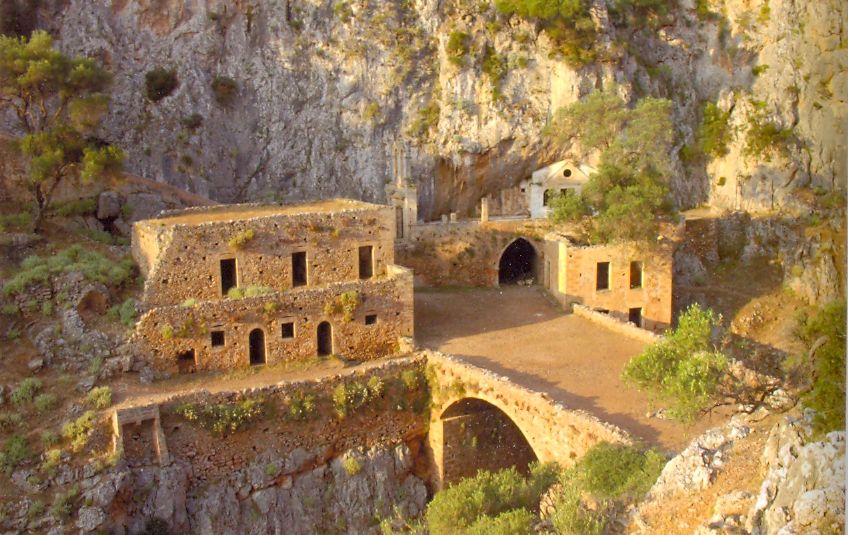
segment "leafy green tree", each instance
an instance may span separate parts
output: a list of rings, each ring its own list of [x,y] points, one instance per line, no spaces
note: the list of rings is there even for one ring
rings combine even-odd
[[[729,365],[728,358],[712,344],[712,332],[720,323],[721,317],[709,309],[704,309],[694,303],[679,317],[677,328],[666,334],[663,339],[649,346],[626,364],[622,374],[624,380],[665,400],[670,403],[669,413],[672,417],[689,422],[701,413],[717,403],[724,393],[721,388],[721,380]]]
[[[824,432],[845,428],[846,370],[846,304],[842,302],[833,302],[820,308],[814,316],[803,321],[800,330],[800,336],[807,344],[813,357],[812,383],[802,398],[805,404],[817,411],[815,425],[817,431]]]
[[[35,200],[33,223],[34,230],[38,231],[50,207],[55,189],[64,181],[77,178],[86,184],[114,174],[122,167],[123,154],[118,148],[99,143],[91,137],[108,108],[108,97],[105,93],[110,83],[110,74],[88,58],[71,58],[54,49],[52,36],[43,31],[35,31],[29,38],[0,36],[0,109],[13,111],[23,136],[19,143],[20,151],[30,159],[30,170],[25,184]]]
[[[591,94],[584,100],[573,104],[559,111],[545,134],[556,143],[567,144],[578,139],[584,151],[601,150],[600,166],[583,189],[580,202],[570,199],[556,199],[551,215],[553,221],[574,220],[587,213],[594,213],[591,223],[593,241],[606,242],[621,240],[654,240],[658,233],[658,217],[673,214],[673,207],[670,201],[668,178],[673,170],[670,155],[672,144],[671,102],[665,99],[643,98],[630,110],[621,98],[611,90]]]

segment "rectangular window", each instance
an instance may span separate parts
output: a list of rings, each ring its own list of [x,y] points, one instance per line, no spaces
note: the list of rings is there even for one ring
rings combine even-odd
[[[220,259],[220,266],[221,292],[223,296],[226,296],[228,292],[231,288],[237,287],[236,260],[234,259]]]
[[[377,323],[377,315],[375,314],[370,314],[365,316],[365,324],[368,325],[373,325]]]
[[[358,251],[359,267],[359,279],[370,279],[373,275],[373,246],[361,246]]]
[[[633,289],[641,288],[643,283],[643,273],[642,262],[636,261],[632,261],[630,264],[630,288]]]
[[[294,287],[303,286],[307,285],[307,261],[306,252],[297,252],[292,254],[292,283]]]
[[[225,336],[223,331],[210,331],[211,346],[216,347],[223,346],[225,343]]]
[[[281,337],[284,339],[290,339],[294,337],[294,322],[285,322],[281,324]]]
[[[598,262],[597,265],[596,290],[606,290],[610,288],[610,262]]]
[[[642,327],[642,308],[629,308],[628,320],[629,322],[639,327]]]

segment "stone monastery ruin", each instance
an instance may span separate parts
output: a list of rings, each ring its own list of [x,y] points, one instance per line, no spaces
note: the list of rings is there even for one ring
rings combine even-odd
[[[391,208],[349,200],[329,200],[294,206],[237,205],[198,208],[164,213],[157,218],[137,222],[133,230],[132,251],[146,279],[142,302],[147,310],[138,323],[133,339],[157,371],[168,373],[232,368],[338,354],[352,360],[366,360],[394,354],[413,333],[412,300],[412,277],[410,271],[394,264],[394,216]]]

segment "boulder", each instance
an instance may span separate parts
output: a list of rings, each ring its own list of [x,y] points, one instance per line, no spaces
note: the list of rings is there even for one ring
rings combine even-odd
[[[104,191],[98,196],[97,209],[97,219],[102,221],[115,219],[121,214],[121,205],[119,197],[117,193],[112,191]]]

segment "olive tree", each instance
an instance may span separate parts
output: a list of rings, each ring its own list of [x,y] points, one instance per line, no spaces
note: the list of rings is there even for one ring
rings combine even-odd
[[[52,37],[46,32],[36,31],[29,37],[0,36],[0,109],[12,111],[22,137],[18,144],[21,151],[29,160],[29,173],[24,183],[34,200],[33,228],[39,231],[44,218],[50,207],[55,190],[64,181],[77,179],[86,184],[117,173],[121,168],[124,156],[119,148],[96,141],[92,136],[107,110],[109,99],[106,93],[110,82],[110,74],[91,59],[67,56],[54,48]]]

